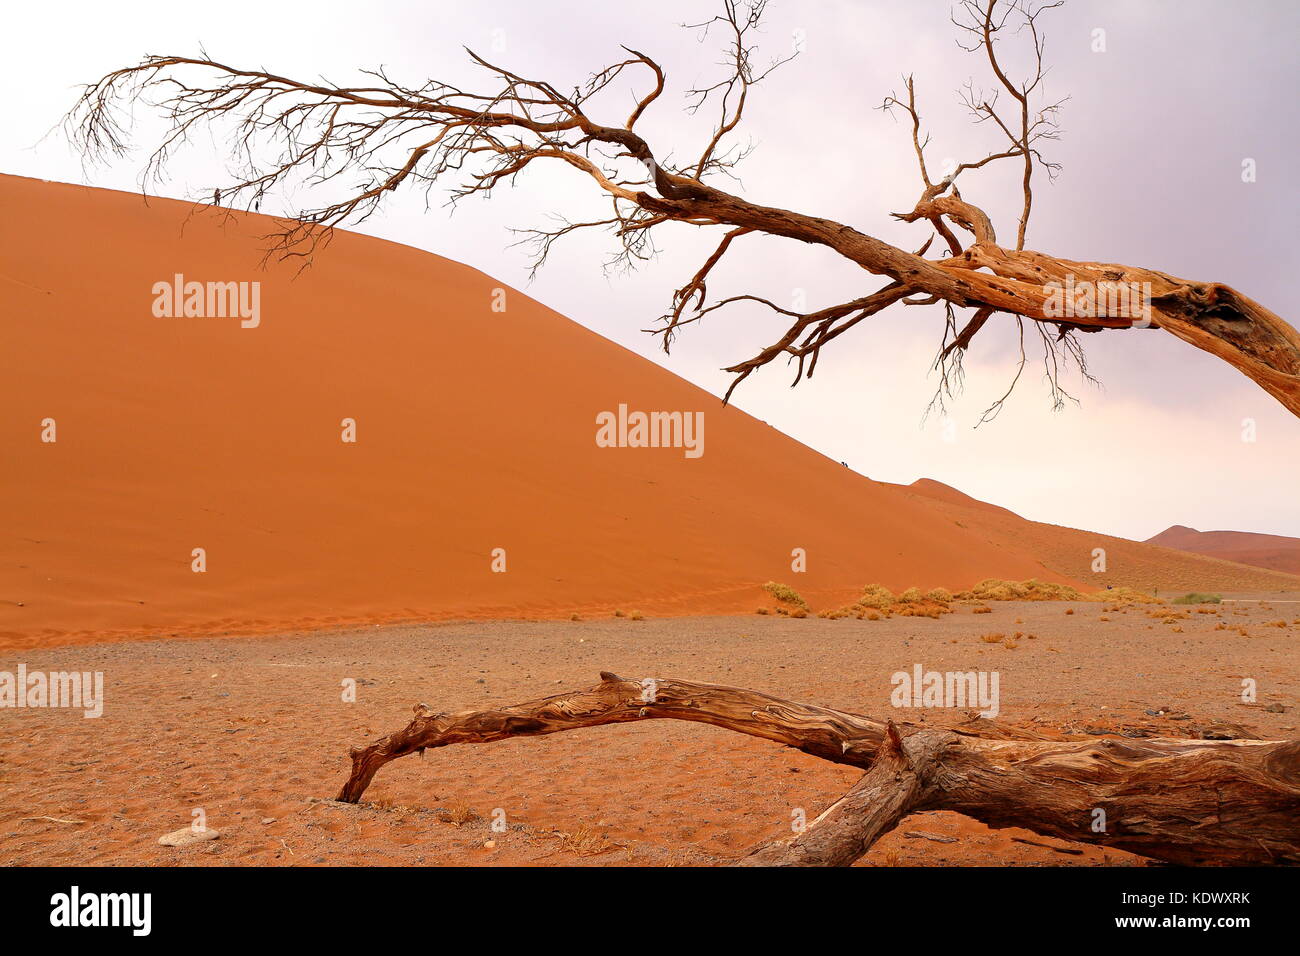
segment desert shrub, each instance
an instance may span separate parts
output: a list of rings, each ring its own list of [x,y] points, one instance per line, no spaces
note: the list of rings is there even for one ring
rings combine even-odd
[[[1212,593],[1192,592],[1175,599],[1171,602],[1176,605],[1207,604],[1218,604],[1222,602],[1221,595]]]
[[[799,593],[789,586],[776,582],[770,581],[762,586],[778,601],[806,611],[809,607]]]
[[[1118,605],[1137,603],[1152,604],[1165,604],[1164,600],[1140,590],[1125,586],[1098,592],[1094,599],[1099,600],[1110,601]]]
[[[955,598],[960,600],[1001,601],[1017,600],[1034,601],[1079,600],[1084,599],[1084,595],[1072,586],[1039,581],[1035,578],[1020,582],[997,579],[985,579],[970,589],[956,593]]]
[[[895,597],[889,589],[879,584],[870,584],[864,590],[863,594],[858,603],[862,606],[879,609],[887,609],[896,603]]]
[[[875,582],[865,587],[859,600],[851,606],[823,613],[819,616],[834,618],[852,616],[860,620],[877,620],[895,615],[938,619],[942,614],[951,613],[949,603],[953,597],[946,589],[936,588],[924,593],[919,587],[911,587],[896,595],[886,587]]]

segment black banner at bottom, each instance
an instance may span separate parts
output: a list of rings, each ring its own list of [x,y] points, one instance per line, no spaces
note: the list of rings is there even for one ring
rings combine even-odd
[[[28,937],[113,938],[120,941],[277,941],[339,943],[354,934],[370,945],[428,930],[430,922],[480,934],[485,942],[554,940],[555,930],[647,934],[647,941],[679,924],[734,944],[796,927],[813,942],[822,928],[838,937],[853,923],[909,928],[940,943],[947,933],[988,943],[1040,932],[1080,941],[1129,938],[1182,940],[1195,933],[1224,944],[1260,929],[1276,934],[1292,924],[1297,877],[1294,869],[1078,868],[971,868],[913,869],[864,867],[833,873],[756,870],[716,871],[685,869],[467,869],[308,868],[0,869],[0,906],[9,943]]]

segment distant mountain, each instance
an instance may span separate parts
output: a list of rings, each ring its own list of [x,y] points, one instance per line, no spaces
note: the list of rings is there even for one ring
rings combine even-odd
[[[1175,525],[1147,540],[1146,543],[1196,553],[1249,565],[1300,575],[1300,538],[1249,532],[1227,531],[1201,531],[1181,525]]]

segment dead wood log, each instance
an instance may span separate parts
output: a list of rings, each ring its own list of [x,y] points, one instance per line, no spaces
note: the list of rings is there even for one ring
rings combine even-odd
[[[950,809],[997,828],[1020,827],[1045,836],[1126,850],[1175,864],[1300,864],[1300,741],[1149,739],[1137,741],[1102,739],[1055,741],[983,720],[946,730],[920,729],[738,688],[667,679],[627,680],[605,671],[595,686],[500,708],[444,714],[416,704],[414,719],[404,728],[350,754],[353,768],[337,799],[356,804],[382,765],[405,755],[457,743],[478,743],[650,719],[696,721],[771,740],[834,762],[864,768],[865,776],[800,834],[762,844],[738,861],[740,865],[847,865],[865,854],[876,840],[912,812]]]

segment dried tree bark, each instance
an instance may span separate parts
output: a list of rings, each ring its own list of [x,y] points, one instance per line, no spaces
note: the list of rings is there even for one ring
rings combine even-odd
[[[1300,741],[1166,739],[1054,741],[981,719],[949,730],[920,729],[738,688],[667,679],[628,680],[604,671],[595,686],[501,708],[442,714],[417,704],[414,719],[404,728],[350,754],[353,768],[337,800],[358,803],[381,766],[400,757],[451,744],[478,743],[652,719],[695,721],[778,742],[829,761],[864,768],[864,778],[798,835],[761,844],[737,865],[849,865],[911,812],[945,810],[960,812],[993,827],[1021,827],[1046,836],[1126,850],[1175,864],[1300,864]],[[1097,809],[1104,812],[1105,829],[1093,829]]]
[[[1300,334],[1279,316],[1235,289],[1215,282],[1181,279],[1150,268],[1069,260],[1025,248],[1035,168],[1053,176],[1058,166],[1043,156],[1043,145],[1058,138],[1058,103],[1044,100],[1044,42],[1038,18],[1061,4],[1039,0],[959,0],[953,20],[968,49],[986,63],[995,83],[989,94],[969,84],[959,94],[972,119],[996,133],[1002,148],[938,174],[930,172],[913,79],[906,79],[906,96],[887,96],[881,108],[908,114],[922,192],[910,210],[894,216],[933,229],[933,236],[911,253],[840,222],[754,202],[714,186],[749,150],[727,146],[756,87],[788,58],[759,66],[752,40],[764,12],[765,0],[721,0],[722,14],[694,28],[724,33],[726,74],[714,85],[688,91],[690,113],[706,107],[719,111],[712,133],[696,160],[667,162],[634,127],[667,89],[664,70],[636,49],[565,94],[560,84],[524,77],[469,53],[497,87],[473,92],[435,80],[409,88],[379,70],[355,88],[237,68],[207,57],[154,56],[90,84],[65,121],[74,143],[89,157],[117,157],[127,152],[124,106],[153,94],[170,125],[143,176],[159,176],[172,154],[204,123],[218,123],[241,164],[234,180],[199,192],[254,211],[283,185],[334,198],[317,207],[294,209],[268,252],[308,262],[336,225],[364,220],[405,183],[425,187],[464,174],[450,197],[486,194],[543,160],[563,162],[590,179],[610,205],[609,216],[528,232],[542,263],[557,239],[587,227],[611,229],[621,244],[619,258],[629,266],[653,253],[652,232],[667,223],[726,228],[718,247],[674,298],[656,333],[667,350],[680,329],[733,302],[757,303],[791,319],[778,341],[726,369],[735,375],[724,401],[747,376],[783,356],[796,367],[795,383],[813,374],[822,348],[867,318],[897,303],[945,309],[945,333],[934,363],[941,374],[936,401],[942,404],[962,375],[961,359],[977,333],[999,314],[1013,317],[1022,334],[1018,380],[1025,364],[1024,329],[1037,330],[1055,405],[1070,397],[1060,378],[1072,362],[1090,380],[1078,333],[1157,328],[1238,368],[1295,415],[1300,415]],[[804,313],[787,310],[756,294],[734,295],[706,305],[708,276],[739,238],[752,234],[780,237],[824,247],[890,282],[871,294]],[[1014,246],[1000,245],[990,216],[960,193],[956,181],[1007,160],[1021,165],[1022,208]],[[1140,316],[1130,305],[1084,300],[1062,315],[1056,285],[1070,279],[1076,287],[1134,287],[1145,299]],[[622,124],[608,126],[592,117],[599,100],[628,92],[621,79],[640,69],[654,81]],[[998,51],[1003,37],[1028,43],[1029,77],[1015,81],[1004,69]],[[937,259],[925,255],[937,236],[946,248]],[[998,95],[1011,99],[1010,113],[999,106]],[[984,413],[995,415],[1006,395]],[[958,324],[957,309],[972,313]]]

